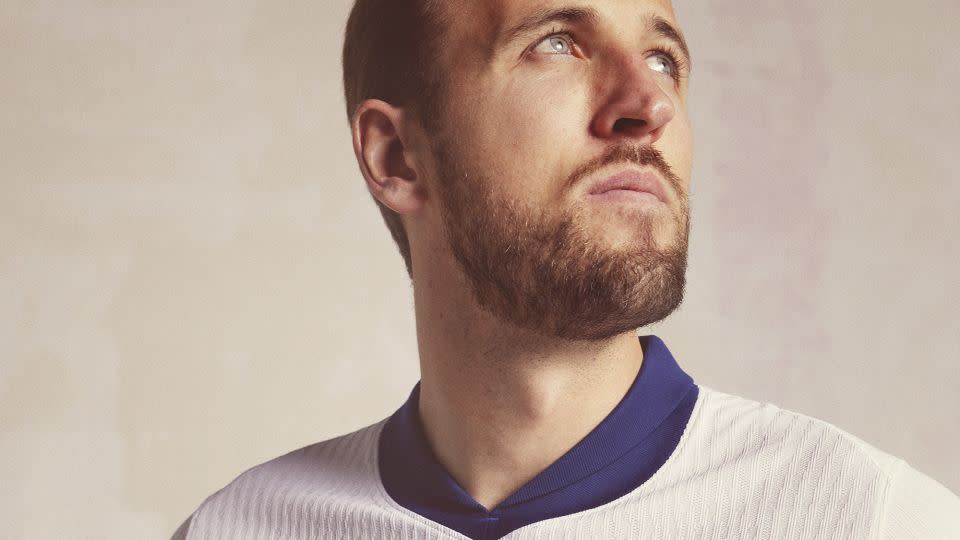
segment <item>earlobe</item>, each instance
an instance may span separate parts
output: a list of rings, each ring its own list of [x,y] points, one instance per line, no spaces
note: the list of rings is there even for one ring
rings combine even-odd
[[[363,102],[354,114],[352,124],[354,150],[361,170],[371,193],[377,200],[399,214],[407,214],[415,211],[422,207],[424,199],[423,189],[414,163],[409,163],[406,145],[402,135],[406,116],[403,110],[380,100],[371,99]]]

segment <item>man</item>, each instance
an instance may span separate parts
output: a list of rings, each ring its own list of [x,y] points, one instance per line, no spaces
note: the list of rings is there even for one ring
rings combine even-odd
[[[413,282],[422,379],[403,406],[389,418],[351,434],[304,448],[249,470],[206,501],[177,533],[178,538],[516,538],[960,538],[960,501],[946,489],[898,460],[823,422],[695,385],[656,336],[636,337],[636,329],[665,318],[682,300],[689,228],[688,201],[692,148],[686,101],[690,57],[669,0],[489,0],[358,0],[348,22],[344,58],[346,100],[359,167],[400,249]]]

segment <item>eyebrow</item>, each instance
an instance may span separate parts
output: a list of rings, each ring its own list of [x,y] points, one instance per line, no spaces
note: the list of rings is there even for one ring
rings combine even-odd
[[[599,14],[594,8],[582,7],[566,7],[557,9],[551,9],[547,8],[538,10],[523,18],[516,24],[501,34],[497,41],[496,49],[502,48],[522,36],[540,27],[557,22],[589,24],[598,22]]]
[[[500,49],[532,31],[551,23],[562,22],[570,24],[595,24],[599,22],[600,16],[596,9],[588,7],[564,7],[556,9],[540,9],[525,17],[502,34],[496,41],[495,50]],[[691,61],[690,51],[682,33],[666,19],[658,15],[649,15],[645,21],[647,29],[662,38],[672,41],[681,51],[684,55],[689,68]]]

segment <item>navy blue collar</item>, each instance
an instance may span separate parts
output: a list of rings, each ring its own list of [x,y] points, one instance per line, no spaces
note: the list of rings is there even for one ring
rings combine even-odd
[[[640,341],[645,356],[640,371],[624,398],[602,422],[573,448],[496,507],[489,511],[476,501],[453,479],[436,459],[423,432],[418,410],[420,384],[416,384],[405,404],[389,418],[380,436],[378,458],[381,478],[388,494],[399,504],[416,513],[475,539],[495,539],[530,523],[581,511],[612,501],[639,487],[666,461],[678,443],[692,412],[698,392],[693,380],[680,369],[662,340],[654,336],[642,336]]]

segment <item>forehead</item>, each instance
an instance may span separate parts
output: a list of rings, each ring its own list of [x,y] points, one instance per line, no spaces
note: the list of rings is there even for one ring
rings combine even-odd
[[[589,8],[594,10],[604,19],[611,21],[630,21],[632,14],[645,15],[656,14],[670,21],[676,21],[671,0],[488,0],[476,2],[447,1],[447,18],[449,35],[482,39],[488,43],[492,43],[498,35],[518,21],[533,13],[556,9]]]

